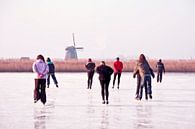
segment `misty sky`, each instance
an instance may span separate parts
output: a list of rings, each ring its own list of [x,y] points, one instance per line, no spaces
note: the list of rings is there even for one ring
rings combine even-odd
[[[23,56],[34,58],[40,53],[47,57],[56,58],[65,58],[65,47],[72,45],[72,33],[75,33],[76,43],[77,47],[84,47],[84,50],[79,50],[78,54],[80,58],[114,58],[118,56],[126,59],[136,58],[143,52],[148,58],[177,59],[188,59],[195,58],[195,0],[0,0],[0,58],[19,58]]]

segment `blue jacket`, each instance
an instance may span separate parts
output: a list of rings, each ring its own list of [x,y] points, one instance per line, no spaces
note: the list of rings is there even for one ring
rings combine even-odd
[[[54,73],[55,73],[55,64],[54,66],[53,62],[47,62],[47,64],[49,68],[49,74]]]

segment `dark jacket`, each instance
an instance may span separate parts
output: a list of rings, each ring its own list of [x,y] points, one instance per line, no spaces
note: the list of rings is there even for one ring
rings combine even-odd
[[[99,80],[110,80],[111,78],[112,72],[113,74],[113,69],[110,67],[106,65],[101,65],[97,67],[96,70],[96,71],[99,75]]]
[[[157,62],[156,68],[157,66],[157,72],[165,72],[165,68],[163,63],[161,62]]]
[[[49,62],[47,63],[49,68],[49,73],[55,73],[55,67],[53,63],[54,62]]]
[[[88,72],[96,71],[95,70],[95,63],[93,62],[88,62],[85,66]]]

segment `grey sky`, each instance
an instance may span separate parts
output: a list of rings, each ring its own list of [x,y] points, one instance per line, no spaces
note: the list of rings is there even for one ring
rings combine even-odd
[[[84,47],[84,50],[78,52],[80,58],[114,58],[117,56],[124,57],[128,59],[133,58],[137,58],[140,53],[144,53],[148,58],[184,59],[195,58],[195,8],[195,4],[194,0],[0,0],[0,58],[9,58],[27,56],[34,58],[37,54],[41,53],[46,56],[49,56],[53,58],[64,58],[65,54],[65,47],[72,45],[72,34],[74,31],[77,44],[75,45]]]

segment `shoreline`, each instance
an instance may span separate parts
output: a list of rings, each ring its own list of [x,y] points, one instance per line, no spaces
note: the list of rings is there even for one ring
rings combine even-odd
[[[32,65],[35,60],[33,59],[0,59],[0,72],[32,72]],[[85,65],[87,61],[87,59],[71,60],[58,60],[53,59],[56,69],[56,72],[86,72]],[[195,60],[168,60],[164,59],[163,62],[164,63],[166,72],[183,72],[194,73],[195,71]],[[135,66],[136,62],[136,60],[125,61],[121,60],[123,62],[124,66],[123,72],[132,72]],[[155,67],[158,60],[151,59],[149,60],[148,60],[150,65],[154,71],[155,73],[156,71],[156,67]],[[106,64],[112,67],[113,67],[113,62],[116,60],[105,60]],[[94,60],[94,61],[96,64],[97,67],[101,61],[102,60]]]

